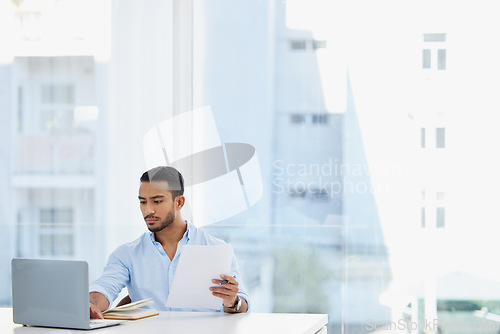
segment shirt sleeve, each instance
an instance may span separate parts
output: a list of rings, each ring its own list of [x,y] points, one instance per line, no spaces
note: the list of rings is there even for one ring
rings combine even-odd
[[[247,312],[250,312],[250,301],[249,296],[244,285],[242,278],[239,271],[239,266],[237,261],[236,256],[233,255],[233,258],[231,266],[231,275],[237,280],[239,285],[238,286],[239,288],[238,295],[246,300],[248,305],[248,309]]]
[[[103,273],[89,288],[89,292],[98,292],[104,295],[107,299],[110,306],[117,297],[121,291],[130,281],[130,274],[129,267],[126,263],[127,257],[127,250],[123,245],[117,249],[109,256],[107,264],[104,269]]]

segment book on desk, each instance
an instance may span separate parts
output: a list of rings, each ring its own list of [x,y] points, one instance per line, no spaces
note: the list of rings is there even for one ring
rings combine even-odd
[[[124,320],[136,320],[153,316],[159,315],[159,312],[154,309],[147,309],[142,307],[153,303],[154,301],[151,299],[145,299],[133,303],[127,304],[110,309],[103,312],[103,316],[105,319]]]

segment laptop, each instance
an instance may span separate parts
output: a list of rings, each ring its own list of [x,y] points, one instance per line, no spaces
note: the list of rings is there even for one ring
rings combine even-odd
[[[13,258],[11,262],[12,285],[13,323],[29,326],[35,326],[80,329],[92,329],[116,325],[124,321],[113,320],[90,319],[89,303],[88,264],[84,261],[46,260]]]

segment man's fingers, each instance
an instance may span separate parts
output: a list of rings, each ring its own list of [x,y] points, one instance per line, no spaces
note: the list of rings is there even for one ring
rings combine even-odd
[[[213,295],[223,300],[223,304],[224,306],[228,305],[232,305],[234,301],[239,290],[238,286],[239,284],[237,280],[232,276],[222,274],[224,275],[220,275],[221,279],[213,279],[211,283],[217,284],[217,286],[210,287],[210,291],[211,291]]]
[[[222,299],[223,303],[222,303],[224,306],[233,305],[234,301],[236,297],[236,294],[232,294],[228,295],[229,294],[224,294],[216,292],[212,292],[212,293],[214,296]]]
[[[94,305],[90,303],[89,302],[90,318],[93,319],[104,319],[104,318],[101,311],[97,308],[98,307]]]
[[[218,292],[212,292],[213,295],[220,298],[224,299],[228,299],[226,298],[231,297],[231,294],[222,293]]]
[[[221,275],[221,278],[223,279],[214,279],[213,278],[212,283],[219,285],[228,289],[232,289],[234,286],[237,290],[239,285],[239,284],[237,280],[232,276],[226,275]]]
[[[219,276],[222,278],[222,279],[227,281],[232,284],[238,284],[237,279],[236,281],[235,277],[228,275],[223,274]]]
[[[103,318],[102,314],[99,313],[91,310],[90,314],[90,318],[93,319],[103,319]]]
[[[238,288],[233,285],[232,286],[228,284],[223,284],[225,285],[214,287],[210,287],[210,291],[229,295],[233,295],[237,293],[238,292]]]

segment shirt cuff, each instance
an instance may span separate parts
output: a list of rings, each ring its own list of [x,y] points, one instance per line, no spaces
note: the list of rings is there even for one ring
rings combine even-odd
[[[89,288],[89,293],[93,292],[97,292],[100,293],[105,296],[105,297],[108,301],[109,305],[108,304],[108,309],[111,307],[113,300],[112,298],[103,287],[100,286],[95,284],[91,284]]]

